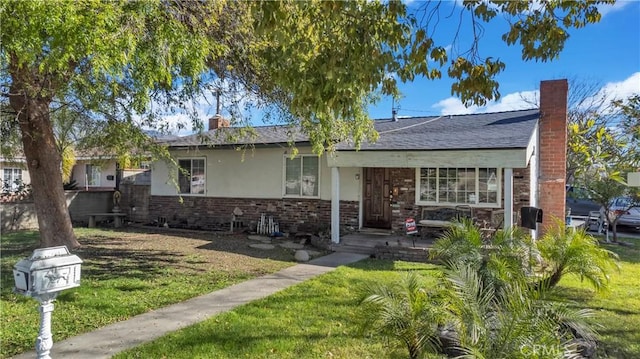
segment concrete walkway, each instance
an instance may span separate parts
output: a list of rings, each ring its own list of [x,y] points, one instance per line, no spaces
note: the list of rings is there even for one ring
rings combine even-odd
[[[264,298],[281,290],[332,270],[339,266],[356,262],[367,257],[366,255],[341,252],[317,258],[305,264],[298,264],[275,273],[251,280],[179,303],[143,314],[139,315],[128,320],[112,324],[92,332],[73,337],[63,341],[54,343],[51,353],[51,358],[80,359],[89,359],[110,358],[117,353],[153,340],[171,332],[191,325],[254,300]],[[37,357],[35,350],[14,357],[14,359],[32,359]],[[55,326],[55,309],[54,311],[52,326]]]

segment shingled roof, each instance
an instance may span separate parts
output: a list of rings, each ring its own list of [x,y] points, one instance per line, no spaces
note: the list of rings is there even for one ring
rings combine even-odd
[[[478,114],[401,118],[396,121],[391,119],[375,120],[373,125],[380,135],[376,143],[362,143],[360,151],[375,150],[440,150],[497,149],[527,148],[539,118],[539,110],[525,110]],[[208,137],[210,144],[220,146],[234,146],[250,144],[258,146],[263,145],[286,145],[292,138],[298,146],[309,142],[308,136],[300,133],[299,129],[285,126],[254,127],[256,136],[238,135],[234,140],[232,135],[241,134],[238,128],[222,128],[202,134],[187,136],[164,142],[171,147],[188,147],[205,145],[202,135]],[[353,146],[347,143],[338,145],[337,149],[343,151],[354,150]]]

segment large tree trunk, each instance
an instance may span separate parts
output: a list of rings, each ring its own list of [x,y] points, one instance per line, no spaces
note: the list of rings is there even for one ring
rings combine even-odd
[[[19,67],[12,63],[11,70],[12,82],[10,92],[10,106],[17,112],[21,133],[24,153],[31,180],[31,186],[39,227],[41,240],[40,247],[46,247],[62,245],[72,248],[80,246],[75,236],[66,203],[63,187],[61,171],[61,157],[57,149],[50,117],[49,106],[52,100],[52,87],[48,80],[26,66]]]

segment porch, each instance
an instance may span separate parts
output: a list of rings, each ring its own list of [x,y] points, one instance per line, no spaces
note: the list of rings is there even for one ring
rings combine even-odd
[[[345,252],[369,255],[371,258],[414,261],[425,262],[429,261],[428,252],[434,242],[435,237],[423,237],[419,234],[409,235],[401,235],[393,234],[389,231],[367,229],[363,229],[357,232],[346,235],[340,237],[340,243],[334,243],[331,249],[336,252]]]

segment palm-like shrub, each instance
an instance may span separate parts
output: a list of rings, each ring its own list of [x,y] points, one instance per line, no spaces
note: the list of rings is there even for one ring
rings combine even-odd
[[[524,280],[511,280],[498,291],[494,285],[486,285],[491,279],[481,278],[481,274],[468,265],[458,264],[446,270],[444,280],[443,305],[451,311],[452,324],[457,334],[458,352],[462,353],[459,358],[563,358],[577,356],[577,348],[573,341],[577,333],[582,338],[593,339],[594,334],[584,320],[591,315],[589,311],[572,309],[565,305],[544,300],[544,291],[532,287]]]
[[[614,253],[599,246],[597,240],[583,229],[567,228],[562,220],[555,220],[554,226],[550,228],[536,244],[541,257],[545,264],[543,284],[549,287],[554,287],[564,275],[571,274],[578,275],[582,280],[586,279],[597,291],[606,288],[609,278],[608,274],[611,269],[619,268],[617,262],[618,256]]]
[[[512,280],[520,280],[526,276],[532,254],[535,249],[528,234],[516,227],[505,230],[499,230],[488,241],[484,241],[481,230],[469,220],[464,220],[450,227],[441,238],[436,241],[430,252],[431,259],[440,259],[446,267],[451,268],[462,263],[473,268],[481,274],[480,278],[489,279],[493,285],[500,286]]]
[[[444,322],[444,312],[436,298],[426,290],[421,276],[411,271],[398,283],[391,285],[385,285],[375,284],[366,288],[366,297],[361,301],[364,308],[363,312],[365,316],[364,328],[373,330],[391,338],[395,338],[405,345],[408,350],[410,359],[419,358],[423,351],[436,352],[438,345],[438,328],[440,323]]]
[[[561,220],[536,243],[524,232],[517,228],[496,232],[488,241],[484,240],[479,228],[469,221],[463,221],[449,228],[444,236],[435,243],[431,253],[432,258],[440,259],[444,265],[444,275],[437,288],[427,293],[417,274],[409,274],[402,282],[389,286],[378,285],[369,289],[369,294],[362,302],[374,306],[367,311],[369,324],[385,335],[399,339],[407,346],[411,358],[417,358],[424,350],[461,358],[563,358],[580,357],[578,352],[586,347],[582,343],[579,348],[578,341],[594,346],[595,334],[585,322],[591,311],[576,310],[564,304],[546,300],[544,295],[566,274],[573,273],[582,276],[599,289],[606,285],[608,268],[615,265],[616,255],[598,246],[597,241],[583,230],[567,229]],[[543,279],[537,282],[531,269],[544,268]],[[533,266],[532,257],[540,258],[543,266]]]

